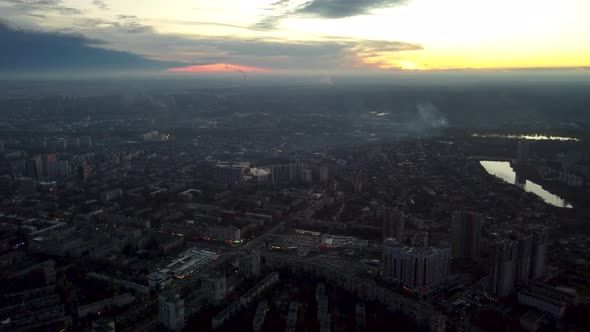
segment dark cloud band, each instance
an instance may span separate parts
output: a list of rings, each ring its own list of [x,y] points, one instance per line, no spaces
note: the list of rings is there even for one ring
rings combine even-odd
[[[276,28],[282,19],[290,16],[305,15],[331,19],[335,19],[356,16],[365,14],[369,14],[372,10],[380,8],[388,8],[398,6],[406,3],[410,0],[310,0],[301,4],[297,4],[297,2],[292,0],[280,0],[268,6],[267,10],[269,14],[265,16],[258,22],[251,27],[260,30],[267,30]]]
[[[298,13],[314,15],[325,18],[341,18],[355,16],[369,13],[371,10],[379,8],[387,8],[397,6],[406,3],[408,0],[313,0],[306,3],[296,10],[296,13]]]
[[[0,71],[9,72],[56,71],[70,70],[131,69],[143,69],[166,68],[172,65],[178,65],[178,63],[169,63],[150,60],[134,54],[101,48],[98,46],[107,46],[102,42],[77,35],[31,31],[14,29],[0,21],[0,46],[2,50],[0,54]]]

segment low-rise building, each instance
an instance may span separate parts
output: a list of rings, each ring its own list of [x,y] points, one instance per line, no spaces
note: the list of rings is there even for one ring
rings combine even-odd
[[[170,275],[165,273],[159,272],[153,272],[148,275],[148,284],[151,291],[158,291],[166,287],[171,281]]]
[[[209,250],[204,249],[190,248],[182,253],[164,268],[159,272],[167,273],[177,278],[182,279],[188,275],[197,272],[207,264],[216,258],[220,254]]]
[[[567,308],[568,304],[566,301],[570,298],[563,294],[555,289],[552,290],[547,287],[533,286],[529,289],[521,290],[518,294],[518,300],[519,304],[528,306],[550,315],[556,318],[562,318]]]
[[[115,332],[116,330],[116,326],[114,321],[108,320],[100,319],[92,322],[92,332]]]
[[[212,318],[212,327],[213,329],[217,329],[221,327],[222,326],[236,314],[241,310],[241,306],[239,301],[235,301],[226,307],[219,313]]]
[[[275,285],[279,282],[279,273],[273,272],[268,275],[245,293],[240,298],[240,303],[244,306],[246,306],[253,302],[254,300],[264,292],[269,289]]]
[[[109,191],[104,192],[100,194],[100,198],[102,202],[109,202],[114,201],[120,199],[123,195],[123,191],[121,188],[117,188]]]
[[[100,315],[104,309],[119,308],[124,307],[129,305],[135,301],[135,297],[130,294],[126,293],[124,294],[105,299],[99,301],[84,305],[78,307],[78,316],[82,318],[90,315],[95,314]]]

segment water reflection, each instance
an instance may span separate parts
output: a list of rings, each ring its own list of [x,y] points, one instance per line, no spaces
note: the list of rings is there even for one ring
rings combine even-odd
[[[502,138],[513,139],[536,140],[540,140],[563,141],[575,141],[577,142],[581,140],[575,137],[555,136],[550,136],[537,134],[533,135],[525,135],[503,134],[498,134],[494,133],[488,134],[483,134],[476,133],[472,134],[473,137],[492,138]]]
[[[495,161],[480,161],[480,163],[488,173],[498,177],[509,183],[517,185],[525,190],[525,191],[533,193],[543,199],[545,202],[554,206],[566,208],[572,208],[573,206],[558,196],[551,193],[539,185],[516,174],[509,162]]]

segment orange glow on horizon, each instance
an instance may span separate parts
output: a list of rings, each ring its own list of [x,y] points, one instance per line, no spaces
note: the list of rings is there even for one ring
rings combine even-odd
[[[531,58],[525,55],[511,54],[510,58],[506,57],[492,56],[478,56],[475,54],[449,54],[437,52],[422,51],[403,54],[396,54],[376,55],[368,57],[360,57],[359,60],[366,65],[374,69],[388,71],[386,70],[397,69],[405,71],[434,71],[457,70],[502,70],[525,69],[566,69],[589,68],[588,60],[582,56],[565,54],[558,57],[545,57]]]
[[[200,65],[190,66],[174,68],[171,68],[166,71],[170,72],[193,73],[222,73],[235,72],[252,73],[250,72],[267,73],[274,72],[276,71],[271,69],[258,67],[237,65],[232,64],[220,63],[214,63],[216,64]]]

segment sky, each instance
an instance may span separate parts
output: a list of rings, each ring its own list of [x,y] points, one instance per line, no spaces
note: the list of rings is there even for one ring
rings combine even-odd
[[[0,51],[0,70],[27,71],[78,69],[92,70],[129,68],[163,70],[175,73],[222,72],[369,72],[535,68],[590,67],[590,1],[582,0],[319,0],[0,0],[0,47],[8,51]]]

